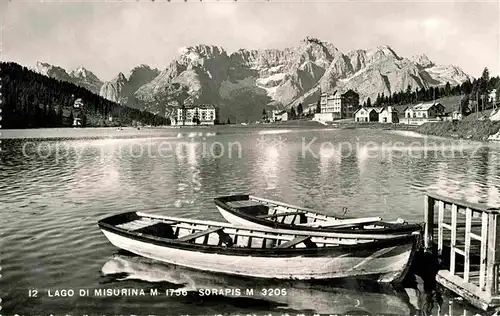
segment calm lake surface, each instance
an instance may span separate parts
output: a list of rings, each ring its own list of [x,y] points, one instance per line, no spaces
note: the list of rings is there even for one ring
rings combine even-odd
[[[387,220],[401,217],[409,221],[423,221],[423,195],[428,190],[466,200],[500,206],[500,147],[496,145],[423,137],[413,133],[365,129],[301,128],[227,127],[203,128],[123,130],[106,129],[3,131],[2,151],[0,155],[0,206],[1,296],[4,315],[66,314],[77,315],[151,314],[160,315],[268,314],[279,315],[286,312],[293,316],[301,312],[331,314],[359,313],[369,314],[414,315],[416,309],[425,309],[421,299],[415,297],[415,289],[382,289],[375,287],[361,287],[352,283],[320,285],[255,281],[188,270],[118,252],[98,229],[96,222],[103,217],[127,211],[145,211],[159,214],[223,221],[212,201],[214,197],[228,194],[247,193],[334,213],[348,207],[348,216],[380,216]],[[198,296],[196,289],[255,289],[252,295]],[[146,296],[95,296],[94,289],[145,289]],[[446,297],[440,315],[474,315],[477,311],[456,303],[449,305]],[[268,288],[285,288],[287,295],[263,296],[258,292]],[[61,289],[75,290],[74,297],[49,297]],[[166,289],[188,290],[187,296],[165,295]],[[156,297],[149,295],[149,289],[158,289],[162,294]],[[79,289],[89,289],[90,296],[78,296]],[[29,290],[37,290],[37,297],[29,297]],[[437,304],[431,312],[438,315]]]

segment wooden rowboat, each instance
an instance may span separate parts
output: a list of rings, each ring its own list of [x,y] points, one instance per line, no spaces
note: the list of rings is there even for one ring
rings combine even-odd
[[[395,236],[419,233],[422,231],[422,226],[418,224],[409,224],[401,220],[394,222],[385,222],[379,217],[371,217],[357,218],[347,217],[340,215],[329,215],[323,214],[311,209],[291,205],[250,195],[234,195],[215,198],[214,201],[221,215],[230,223],[234,225],[256,228],[275,228],[291,230],[306,231],[337,232],[349,232],[361,235],[366,234],[377,234],[376,239],[380,239],[391,238]]]
[[[357,278],[388,282],[399,281],[405,276],[415,252],[419,235],[409,235],[382,240],[375,240],[373,235],[354,235],[347,233],[334,233],[290,231],[275,229],[257,229],[238,227],[226,223],[152,215],[136,212],[131,212],[113,216],[100,220],[98,224],[104,234],[112,244],[121,249],[152,259],[205,271],[260,278],[312,280],[346,278]]]

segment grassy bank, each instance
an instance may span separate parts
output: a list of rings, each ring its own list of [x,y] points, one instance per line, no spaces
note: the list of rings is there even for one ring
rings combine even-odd
[[[500,121],[478,120],[462,120],[464,121],[448,122],[440,122],[426,123],[416,128],[416,131],[422,134],[424,134],[445,137],[449,137],[467,139],[482,141],[486,141],[490,135],[496,134],[500,129]]]

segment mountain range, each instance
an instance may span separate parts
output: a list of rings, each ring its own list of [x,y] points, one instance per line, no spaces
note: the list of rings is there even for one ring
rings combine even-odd
[[[472,78],[458,67],[453,65],[437,65],[425,55],[417,55],[406,58],[398,55],[390,46],[381,46],[370,49],[353,50],[346,53],[342,52],[331,43],[308,37],[292,48],[255,50],[241,49],[231,54],[221,46],[201,45],[180,48],[178,56],[161,72],[146,65],[138,66],[132,70],[128,78],[121,72],[110,82],[102,82],[90,71],[82,67],[68,73],[63,68],[38,62],[35,71],[62,80],[72,82],[113,101],[157,113],[168,115],[172,108],[180,105],[158,101],[171,84],[180,84],[189,93],[187,103],[210,103],[219,105],[222,116],[243,120],[259,119],[263,108],[289,108],[300,103],[307,104],[316,103],[321,92],[345,91],[352,89],[358,92],[362,101],[370,97],[373,101],[380,92],[387,95],[404,90],[410,85],[412,89],[444,85],[448,82],[453,86]]]

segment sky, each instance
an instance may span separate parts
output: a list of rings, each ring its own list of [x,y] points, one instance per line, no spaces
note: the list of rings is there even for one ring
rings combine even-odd
[[[424,53],[437,64],[455,64],[474,77],[480,76],[484,67],[488,67],[491,75],[500,75],[500,2],[430,1],[374,1],[347,0],[343,1],[271,0],[186,0],[127,1],[91,0],[11,0],[0,5],[1,37],[1,61],[14,61],[27,66],[34,66],[38,60],[60,66],[69,71],[81,66],[93,71],[102,81],[110,80],[120,72],[127,75],[132,68],[141,64],[164,69],[178,53],[180,47],[202,44],[219,45],[232,52],[241,48],[256,49],[294,47],[308,35],[332,43],[343,52],[355,49],[366,49],[387,44],[403,57]]]

